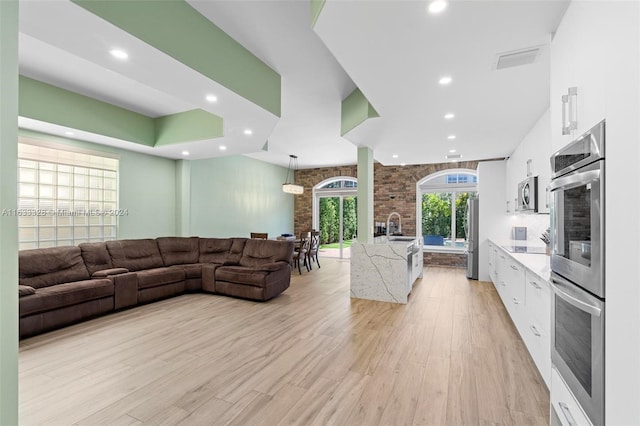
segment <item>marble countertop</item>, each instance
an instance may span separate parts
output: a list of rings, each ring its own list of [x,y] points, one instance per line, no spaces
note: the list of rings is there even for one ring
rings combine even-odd
[[[490,239],[491,242],[495,244],[504,252],[523,266],[541,278],[547,281],[550,279],[550,257],[545,254],[513,253],[512,253],[507,250],[502,246],[512,246],[514,245],[521,246],[544,247],[545,245],[529,243],[525,241],[507,240],[496,240]]]
[[[412,240],[410,241],[394,240],[389,240],[389,237],[385,236],[379,236],[374,238],[373,243],[374,244],[401,244],[407,246],[414,244],[415,244],[418,239],[417,237],[413,236],[401,236],[401,238],[412,238]]]

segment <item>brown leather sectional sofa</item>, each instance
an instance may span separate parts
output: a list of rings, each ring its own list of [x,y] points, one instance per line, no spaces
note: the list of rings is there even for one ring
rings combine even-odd
[[[155,239],[122,240],[19,251],[19,282],[20,338],[31,336],[106,313],[190,292],[200,291],[262,301],[268,300],[282,293],[290,284],[291,270],[290,266],[293,250],[293,242],[235,238],[164,237]]]

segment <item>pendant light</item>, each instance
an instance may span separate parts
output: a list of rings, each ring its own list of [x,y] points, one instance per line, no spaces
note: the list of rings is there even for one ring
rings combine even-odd
[[[282,187],[283,192],[287,193],[296,194],[302,194],[304,190],[303,186],[294,184],[293,181],[295,172],[298,168],[298,160],[296,155],[289,155],[289,163],[286,180]],[[291,174],[291,181],[288,179]]]

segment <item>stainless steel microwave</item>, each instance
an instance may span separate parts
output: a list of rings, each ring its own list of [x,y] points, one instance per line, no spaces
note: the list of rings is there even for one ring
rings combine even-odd
[[[538,178],[537,177],[530,177],[526,179],[518,184],[518,196],[516,210],[520,212],[538,212],[538,206],[537,202],[538,194]]]

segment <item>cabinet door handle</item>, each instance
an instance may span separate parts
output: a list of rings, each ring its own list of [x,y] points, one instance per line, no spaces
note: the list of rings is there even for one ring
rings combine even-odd
[[[539,332],[535,326],[536,325],[530,325],[530,328],[535,336],[537,337],[541,337],[541,333]]]
[[[511,269],[516,270],[517,272],[518,268],[516,266],[512,265],[510,265]]]
[[[530,283],[535,289],[540,290],[542,289],[542,287],[534,281],[530,281]]]
[[[519,302],[514,296],[513,301],[513,303],[517,305],[519,304]]]
[[[566,419],[569,424],[569,426],[577,426],[577,424],[574,418],[571,413],[569,407],[564,403],[559,401],[559,405]]]
[[[563,135],[567,135],[570,133],[569,128],[569,126],[567,126],[567,110],[569,98],[568,95],[562,95],[561,99],[562,103],[562,133]]]
[[[550,202],[550,190],[548,186],[544,189],[546,190],[545,199],[545,207],[548,208],[549,208]]]

